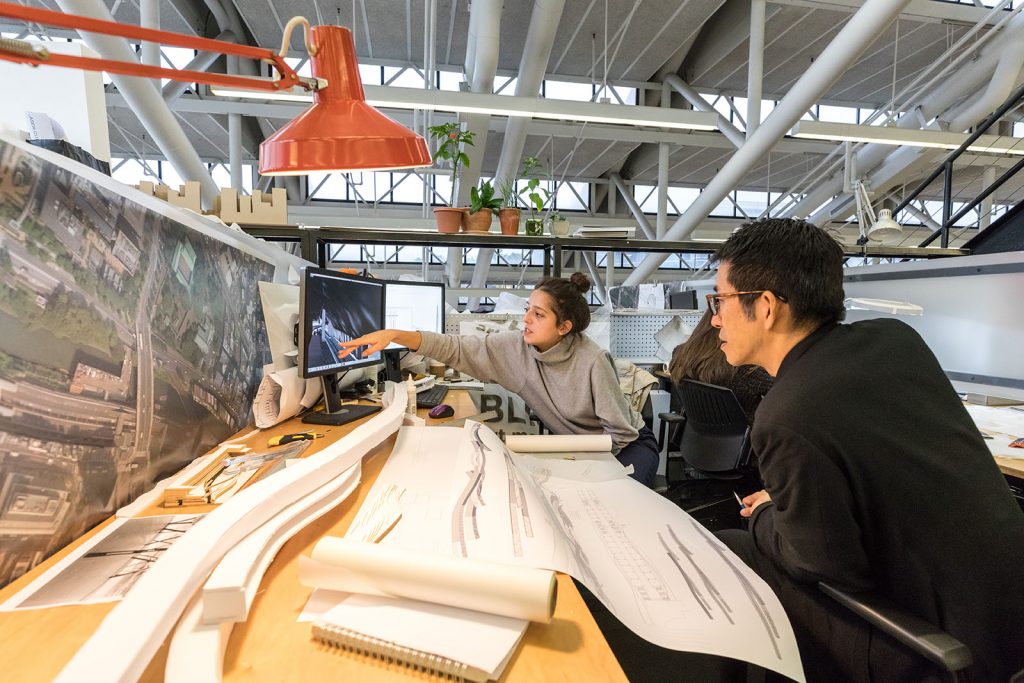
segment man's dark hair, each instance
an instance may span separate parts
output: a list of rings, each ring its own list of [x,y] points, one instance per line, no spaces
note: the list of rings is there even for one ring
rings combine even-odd
[[[816,326],[841,320],[844,316],[843,265],[843,250],[833,238],[813,224],[802,220],[783,218],[769,218],[746,223],[732,234],[715,256],[715,260],[729,263],[729,281],[736,291],[769,290],[789,304],[796,326]],[[739,297],[748,315],[753,316],[754,297]]]

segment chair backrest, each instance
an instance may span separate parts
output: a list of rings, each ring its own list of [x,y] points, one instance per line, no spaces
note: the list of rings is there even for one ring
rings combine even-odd
[[[725,472],[735,470],[747,462],[749,455],[748,437],[749,425],[747,418],[734,393],[728,388],[690,380],[682,380],[680,388],[687,419],[680,444],[680,451],[687,462],[696,469],[707,472]]]

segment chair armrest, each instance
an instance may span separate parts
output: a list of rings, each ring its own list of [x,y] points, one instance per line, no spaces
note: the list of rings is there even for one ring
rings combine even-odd
[[[665,433],[668,425],[678,425],[685,424],[686,420],[685,415],[669,412],[667,413],[659,413],[659,433],[657,439],[659,453],[663,450],[665,445]]]
[[[935,626],[888,600],[868,593],[851,593],[840,590],[824,582],[818,582],[821,591],[877,628],[890,635],[914,651],[950,672],[957,672],[970,666],[973,661],[972,654],[967,646]]]

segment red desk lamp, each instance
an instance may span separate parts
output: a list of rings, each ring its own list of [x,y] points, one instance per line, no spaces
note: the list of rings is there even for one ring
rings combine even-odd
[[[394,169],[429,166],[432,161],[425,140],[366,104],[350,30],[339,26],[322,26],[311,29],[305,18],[295,17],[286,25],[280,53],[272,50],[128,25],[76,15],[0,2],[0,16],[61,28],[73,29],[254,59],[268,63],[278,72],[275,79],[172,69],[129,62],[51,53],[38,43],[0,38],[0,59],[34,65],[50,65],[144,77],[168,79],[231,88],[283,93],[297,86],[314,92],[314,105],[260,145],[259,173],[266,175],[299,175],[317,172]],[[302,78],[284,61],[293,28],[301,23],[307,32],[306,44],[311,60],[313,78]]]

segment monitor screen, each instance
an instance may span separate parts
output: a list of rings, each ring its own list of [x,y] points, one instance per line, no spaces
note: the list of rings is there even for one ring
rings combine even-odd
[[[414,330],[444,333],[445,315],[445,292],[443,283],[431,283],[396,281],[388,281],[386,285],[386,310],[385,319],[387,328],[391,329]],[[404,348],[393,343],[389,348]]]
[[[381,362],[379,351],[367,357],[363,355],[364,349],[359,349],[343,359],[339,359],[340,343],[384,328],[384,282],[323,269],[307,268],[304,274],[300,299],[300,323],[302,331],[299,364],[301,376],[309,378]]]
[[[683,290],[685,291],[676,292],[669,294],[669,308],[673,309],[694,310],[698,310],[696,290]]]

